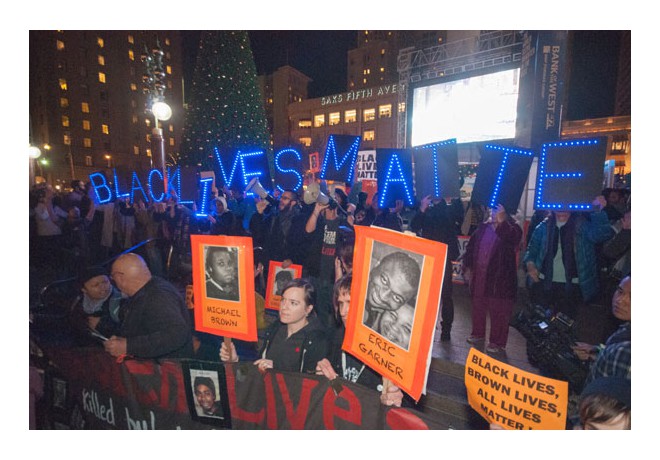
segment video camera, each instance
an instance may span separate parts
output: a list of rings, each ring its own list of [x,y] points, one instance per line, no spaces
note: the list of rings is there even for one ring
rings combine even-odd
[[[569,381],[569,391],[573,393],[580,393],[589,371],[589,364],[580,360],[575,354],[571,347],[575,344],[576,338],[574,320],[561,313],[553,315],[543,307],[539,305],[531,305],[517,313],[511,321],[511,325],[523,335],[527,341],[527,354],[530,364],[536,366],[548,377]]]

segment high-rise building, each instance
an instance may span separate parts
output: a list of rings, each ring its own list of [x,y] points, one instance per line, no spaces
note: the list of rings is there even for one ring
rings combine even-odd
[[[181,42],[178,31],[30,31],[30,143],[41,148],[43,153],[35,172],[54,185],[66,186],[73,178],[85,180],[88,175],[97,171],[123,167],[130,170],[146,171],[160,164],[153,156],[150,137],[155,124],[154,116],[146,111],[146,95],[143,90],[143,75],[147,72],[141,56],[159,45],[162,50],[165,91],[165,100],[172,109],[173,114],[169,121],[160,121],[165,145],[166,157],[172,163],[177,155],[183,122]]]
[[[264,103],[269,128],[272,135],[271,143],[275,146],[281,146],[289,143],[290,125],[287,114],[287,108],[289,104],[307,99],[309,83],[313,80],[296,69],[287,65],[279,68],[271,74],[258,77]]]

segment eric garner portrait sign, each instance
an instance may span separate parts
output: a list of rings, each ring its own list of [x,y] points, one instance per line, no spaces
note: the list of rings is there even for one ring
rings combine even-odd
[[[349,311],[344,342],[342,348],[392,382],[416,400],[425,392],[428,371],[446,260],[446,244],[377,227],[355,226],[356,237],[351,294],[351,299],[355,299]]]

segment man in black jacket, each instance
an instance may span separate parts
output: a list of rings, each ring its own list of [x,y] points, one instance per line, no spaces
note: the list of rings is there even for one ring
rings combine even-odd
[[[192,344],[192,328],[184,299],[175,287],[164,279],[152,275],[144,260],[138,254],[128,253],[119,257],[112,265],[111,277],[123,294],[128,296],[125,306],[125,315],[118,336],[113,336],[104,343],[105,350],[114,357],[127,356],[150,359],[163,358],[191,358],[193,353]]]

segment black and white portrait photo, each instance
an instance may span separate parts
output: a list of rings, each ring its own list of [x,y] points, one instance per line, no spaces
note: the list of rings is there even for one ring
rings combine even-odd
[[[273,295],[282,296],[282,291],[285,285],[296,277],[295,275],[295,271],[291,269],[285,269],[281,267],[275,267],[275,274],[273,286]]]
[[[220,396],[218,390],[219,386],[217,373],[212,371],[196,370],[190,370],[191,378],[197,415],[203,417],[224,418],[224,413]]]
[[[183,373],[186,389],[186,396],[191,416],[194,420],[220,428],[231,428],[231,414],[228,397],[224,367],[213,363],[198,361],[190,361],[182,364]]]
[[[408,351],[414,321],[416,302],[420,284],[421,272],[424,259],[423,255],[401,249],[378,241],[374,241],[371,256],[365,301],[363,324],[393,343]]]
[[[210,298],[233,301],[240,301],[239,285],[238,252],[238,247],[216,246],[206,246],[204,250],[205,255],[206,289],[206,296]]]

